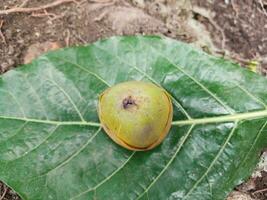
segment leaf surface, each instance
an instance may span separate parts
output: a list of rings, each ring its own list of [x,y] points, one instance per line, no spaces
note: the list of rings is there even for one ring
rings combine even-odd
[[[68,48],[46,54],[27,65],[8,72],[0,77],[0,179],[13,188],[24,200],[86,200],[90,199],[107,200],[123,200],[127,199],[142,200],[166,200],[223,200],[232,188],[248,177],[258,161],[260,150],[267,146],[267,80],[224,59],[212,57],[186,44],[170,39],[151,36],[129,36],[127,37],[114,37],[83,47]],[[152,82],[166,89],[172,97],[174,108],[174,120],[169,134],[162,144],[153,150],[145,152],[134,152],[123,149],[112,142],[100,127],[96,108],[99,94],[112,85],[129,80],[140,80]]]

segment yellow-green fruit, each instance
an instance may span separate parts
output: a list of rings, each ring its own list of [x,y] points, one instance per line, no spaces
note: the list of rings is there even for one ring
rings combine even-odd
[[[107,134],[118,144],[128,149],[142,151],[151,149],[161,143],[167,134],[170,128],[173,114],[173,110],[171,100],[167,92],[163,89],[151,83],[136,81],[131,81],[118,84],[106,90],[100,95],[98,108],[99,116],[102,125]]]

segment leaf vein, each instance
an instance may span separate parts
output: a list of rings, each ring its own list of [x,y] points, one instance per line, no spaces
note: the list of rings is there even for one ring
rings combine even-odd
[[[101,130],[102,128],[100,127],[94,134],[93,136],[89,138],[87,142],[77,151],[72,155],[69,157],[64,161],[58,165],[46,172],[41,174],[38,176],[34,177],[29,180],[30,181],[40,178],[44,176],[46,176],[52,172],[53,171],[57,169],[58,169],[63,166],[69,162],[78,155],[81,151],[87,147],[90,142],[94,139]]]
[[[108,83],[101,77],[97,74],[80,65],[76,63],[74,63],[70,61],[60,57],[53,57],[59,60],[61,60],[73,65],[86,72],[92,75],[98,79],[100,81],[109,87],[110,87],[112,86]]]
[[[78,155],[79,155],[79,153],[87,147],[93,139],[97,136],[100,131],[101,131],[102,127],[98,127],[100,128],[95,132],[93,136],[89,138],[87,142],[77,151],[72,155],[60,164],[58,165],[54,168],[49,170],[49,171],[42,175],[40,176],[47,175],[53,171],[54,171],[60,168],[69,162],[73,159]]]
[[[241,169],[239,168],[244,165],[244,162],[245,164],[247,160],[249,156],[249,155],[253,149],[261,135],[263,131],[267,124],[267,120],[260,129],[257,134],[255,138],[255,139],[250,147],[248,152],[246,154],[244,158],[244,160],[243,158],[241,163],[240,161],[240,163],[236,168],[237,170]],[[229,183],[231,179],[227,182],[227,184]]]
[[[49,120],[48,115],[46,111],[43,103],[42,102],[40,97],[36,91],[33,86],[29,81],[26,76],[22,73],[24,77],[24,78],[32,90],[36,97],[38,102],[39,102],[40,107],[41,106],[47,120]]]
[[[82,122],[85,122],[84,118],[76,105],[66,91],[57,83],[53,80],[47,79],[47,81],[49,81],[55,85],[67,98],[72,105],[79,116]]]
[[[246,89],[240,85],[236,84],[235,85],[239,88],[254,100],[265,107],[266,109],[267,107],[267,105],[263,102],[261,101],[263,100],[261,100],[257,97],[251,93]]]
[[[39,144],[33,148],[31,150],[26,152],[17,158],[10,160],[9,159],[10,163],[12,161],[18,160],[24,157],[31,152],[33,152],[35,150],[47,141],[56,131],[59,126],[57,126],[59,125],[55,126],[55,128],[49,133],[47,137],[45,137],[43,141]]]
[[[158,51],[152,46],[151,47],[152,49],[161,56],[167,60],[180,71],[188,77],[199,86],[207,93],[223,106],[228,112],[232,114],[236,112],[235,111],[227,105],[214,93],[199,81],[194,77],[188,73],[185,69],[182,68],[177,65],[166,56]]]
[[[267,125],[267,120],[262,127],[257,134],[257,135],[252,145],[251,146],[251,147],[245,158],[244,158],[242,163],[245,163],[246,159],[247,161],[248,156],[256,144],[262,133],[264,129]]]
[[[174,154],[166,165],[163,169],[156,177],[147,188],[147,189],[136,198],[136,200],[138,200],[146,193],[150,190],[150,189],[157,181],[163,174],[168,168],[170,165],[174,160],[177,155],[180,151],[182,147],[192,132],[192,131],[194,127],[194,125],[192,125],[188,130],[186,134],[183,137],[179,143],[177,149]]]
[[[20,110],[22,115],[23,115],[24,118],[26,118],[26,115],[24,110],[20,103],[18,102],[16,98],[11,92],[7,90],[6,93],[8,93],[14,100],[18,106]]]
[[[4,142],[6,142],[12,138],[13,138],[18,134],[19,134],[20,131],[26,126],[28,122],[26,121],[22,124],[23,125],[19,127],[11,137],[6,138],[6,139],[1,141],[0,144]]]
[[[108,176],[95,186],[92,188],[86,190],[73,197],[70,198],[70,200],[72,200],[80,196],[89,192],[97,189],[98,188],[111,178],[126,166],[127,163],[129,162],[136,152],[134,151],[123,164],[112,173]]]
[[[224,150],[225,150],[226,146],[232,137],[237,127],[238,123],[238,121],[235,121],[234,126],[231,131],[230,133],[223,144],[215,157],[207,169],[204,173],[195,183],[192,187],[183,198],[183,200],[187,198],[191,193],[192,195],[192,193],[200,183],[207,175],[217,161],[218,159],[221,155]]]

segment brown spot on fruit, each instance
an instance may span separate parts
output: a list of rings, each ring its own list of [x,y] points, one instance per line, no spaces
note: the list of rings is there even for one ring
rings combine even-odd
[[[122,104],[124,109],[127,109],[134,106],[138,106],[137,105],[135,101],[132,97],[133,96],[129,96],[124,99],[123,100]]]
[[[143,132],[144,137],[150,133],[151,131],[152,133],[152,129],[153,129],[151,125],[149,124],[147,125],[143,128],[142,134]]]

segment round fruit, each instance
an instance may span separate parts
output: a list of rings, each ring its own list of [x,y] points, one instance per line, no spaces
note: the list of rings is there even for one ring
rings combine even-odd
[[[169,95],[165,90],[151,83],[136,81],[127,82],[121,83],[109,88],[102,93],[99,98],[98,111],[100,120],[103,127],[107,134],[118,144],[128,149],[133,150],[142,151],[151,149],[161,143],[169,131],[171,124],[173,113],[172,103]]]

